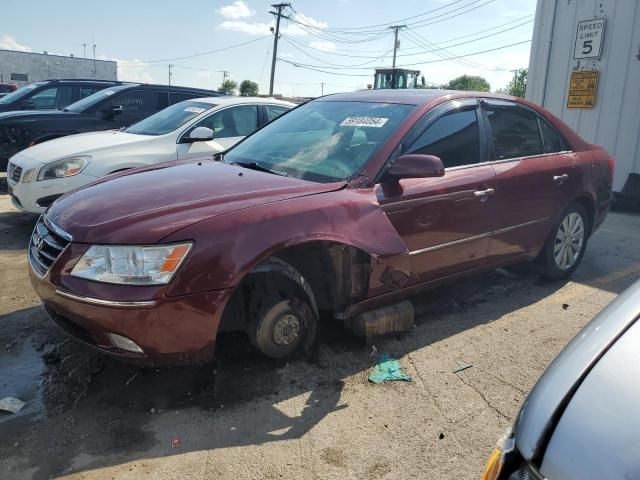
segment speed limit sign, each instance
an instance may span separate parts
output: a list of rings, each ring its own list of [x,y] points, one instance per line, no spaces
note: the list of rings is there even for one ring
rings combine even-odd
[[[585,21],[578,22],[574,50],[573,59],[579,59],[598,58],[600,57],[605,28],[605,19],[594,19]]]

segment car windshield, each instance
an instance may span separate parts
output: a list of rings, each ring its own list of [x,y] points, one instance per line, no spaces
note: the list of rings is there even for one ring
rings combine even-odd
[[[122,90],[131,88],[131,85],[122,85],[104,89],[86,97],[66,107],[64,110],[80,113],[85,111],[89,108],[101,102],[107,98]]]
[[[323,183],[348,179],[358,173],[369,160],[380,145],[384,143],[413,109],[414,105],[357,102],[316,101],[304,105],[275,120],[240,143],[224,155],[224,162],[251,165],[280,172],[292,177]]]
[[[35,83],[28,85],[24,86],[17,90],[5,96],[0,99],[0,104],[6,104],[11,103],[24,97],[28,95],[32,91],[45,83]]]
[[[125,130],[128,133],[147,135],[162,135],[173,131],[200,114],[216,106],[210,103],[189,100],[177,103],[131,126]]]

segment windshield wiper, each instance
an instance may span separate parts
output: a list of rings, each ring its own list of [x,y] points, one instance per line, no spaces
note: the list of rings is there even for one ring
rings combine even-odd
[[[288,176],[288,173],[278,170],[269,168],[254,161],[250,162],[239,162],[231,162],[231,164],[258,171],[261,171],[281,176]]]

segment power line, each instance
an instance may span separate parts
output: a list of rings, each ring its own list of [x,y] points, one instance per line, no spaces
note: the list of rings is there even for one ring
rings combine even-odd
[[[462,42],[444,47],[441,45],[464,38],[466,38],[490,31],[531,17],[531,14],[493,27],[474,32],[461,36],[448,39],[438,43],[439,48],[434,50],[450,48],[486,38],[503,33],[533,22],[533,19],[527,20],[514,26],[486,36],[475,38],[466,42]],[[327,51],[313,46],[308,43],[303,42],[287,35],[288,41],[294,43],[299,46],[320,52],[330,55],[351,58],[373,59],[379,57],[371,55],[353,55],[331,51]],[[404,57],[420,55],[425,53],[429,53],[433,49],[427,49],[422,45],[418,45],[413,47],[405,48],[405,51],[418,49],[421,51],[413,53],[399,54],[398,57]],[[353,53],[383,53],[383,50],[354,50]],[[342,48],[340,52],[349,51]]]
[[[237,44],[232,45],[218,49],[208,51],[190,55],[179,57],[163,59],[159,60],[141,61],[122,61],[118,63],[133,64],[138,64],[143,63],[147,64],[154,63],[160,63],[178,60],[188,59],[211,54],[235,48],[257,42],[264,39],[271,37],[271,35],[266,35],[255,39]]]
[[[523,41],[517,42],[493,48],[450,57],[446,57],[434,60],[425,61],[400,65],[398,68],[403,68],[403,67],[427,64],[458,59],[495,51],[531,42],[531,39]],[[281,58],[279,60],[301,68],[307,68],[311,70],[322,71],[317,68],[323,68],[348,69],[361,70],[368,69],[365,67],[332,67],[315,65],[289,61]],[[353,75],[341,74],[348,76],[370,76],[368,75]],[[323,73],[339,74],[340,73],[323,71]]]
[[[293,47],[293,48],[316,61],[323,63],[332,67],[346,67],[350,68],[360,66],[368,65],[374,63],[379,60],[383,59],[387,55],[393,50],[389,50],[377,57],[371,57],[374,59],[360,64],[350,65],[346,65],[331,63],[316,57],[312,55],[300,48],[290,41],[289,37],[284,37],[283,35],[283,39]]]

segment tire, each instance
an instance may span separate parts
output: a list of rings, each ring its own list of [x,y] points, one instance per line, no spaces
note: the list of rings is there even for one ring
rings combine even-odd
[[[567,278],[574,272],[581,262],[586,248],[590,226],[590,222],[585,208],[577,203],[572,203],[563,213],[559,222],[555,225],[546,241],[537,263],[539,264],[543,277],[554,280]]]
[[[288,357],[301,350],[309,351],[315,341],[317,318],[305,296],[299,293],[297,288],[275,288],[271,285],[265,289],[254,289],[254,294],[259,295],[259,313],[253,308],[249,308],[250,318],[248,326],[248,333],[252,344],[266,356],[278,359]],[[294,284],[286,279],[285,283]],[[249,303],[257,304],[253,301]]]

